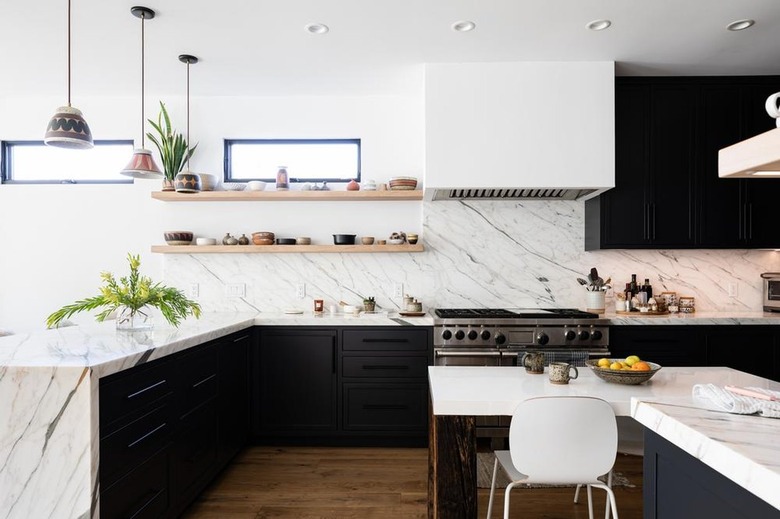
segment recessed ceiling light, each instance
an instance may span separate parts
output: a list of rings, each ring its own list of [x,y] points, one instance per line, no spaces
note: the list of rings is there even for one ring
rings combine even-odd
[[[313,23],[305,25],[305,29],[306,31],[312,34],[324,34],[329,32],[329,27],[322,23]]]
[[[453,31],[460,32],[468,32],[474,30],[476,26],[475,22],[469,21],[459,21],[454,23],[451,27]]]
[[[586,25],[587,28],[594,31],[599,31],[604,30],[610,27],[612,22],[607,19],[598,19],[590,22]]]
[[[751,19],[744,19],[742,20],[737,20],[732,22],[728,24],[726,28],[730,31],[740,31],[752,27],[755,23],[755,21]]]

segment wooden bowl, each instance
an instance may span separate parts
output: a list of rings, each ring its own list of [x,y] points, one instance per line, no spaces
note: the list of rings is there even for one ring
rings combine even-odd
[[[661,369],[660,365],[650,362],[644,361],[651,366],[651,371],[614,370],[597,366],[598,360],[587,360],[586,364],[598,377],[607,382],[626,385],[635,385],[643,383],[649,380]],[[612,360],[625,360],[623,359],[609,359]]]
[[[164,239],[168,245],[190,245],[193,239],[193,233],[189,231],[169,231],[164,233]]]

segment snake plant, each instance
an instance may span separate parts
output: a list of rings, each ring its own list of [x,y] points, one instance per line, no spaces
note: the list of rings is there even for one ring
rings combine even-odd
[[[148,131],[146,135],[156,146],[160,154],[166,180],[174,180],[175,176],[183,169],[184,165],[193,154],[198,144],[188,149],[188,144],[184,136],[172,129],[170,119],[164,103],[160,102],[161,109],[156,122],[150,119],[148,121],[156,131],[158,136]]]

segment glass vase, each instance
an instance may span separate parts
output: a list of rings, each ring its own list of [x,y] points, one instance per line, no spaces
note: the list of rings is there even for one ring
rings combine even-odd
[[[136,309],[124,306],[119,308],[116,318],[116,329],[123,331],[130,331],[147,330],[151,329],[153,325],[151,312],[151,308],[146,306]]]

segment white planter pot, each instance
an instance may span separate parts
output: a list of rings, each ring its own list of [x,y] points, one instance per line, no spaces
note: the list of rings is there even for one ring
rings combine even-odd
[[[606,291],[586,291],[586,311],[597,313],[604,313],[606,305],[605,304],[605,299]]]

